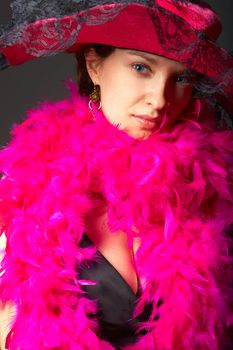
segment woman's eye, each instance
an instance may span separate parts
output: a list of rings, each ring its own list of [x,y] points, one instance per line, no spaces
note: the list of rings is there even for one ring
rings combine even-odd
[[[133,69],[139,73],[148,73],[150,71],[150,67],[144,64],[138,63],[132,65]]]
[[[178,83],[185,84],[189,83],[189,81],[187,77],[182,75],[180,75],[176,77],[176,82]]]
[[[194,76],[190,75],[178,75],[176,78],[176,82],[182,84],[193,84],[195,79]]]

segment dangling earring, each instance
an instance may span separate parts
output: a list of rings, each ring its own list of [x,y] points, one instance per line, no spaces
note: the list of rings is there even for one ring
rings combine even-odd
[[[94,113],[93,102],[95,105],[98,101],[98,106],[96,106],[94,107],[98,110],[100,110],[102,106],[101,104],[100,97],[100,89],[99,85],[94,84],[96,85],[94,85],[94,90],[90,95],[90,99],[88,104],[89,108],[91,111],[93,115],[94,119],[95,119]]]

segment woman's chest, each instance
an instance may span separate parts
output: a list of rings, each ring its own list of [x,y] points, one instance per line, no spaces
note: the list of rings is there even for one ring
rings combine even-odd
[[[139,247],[140,243],[139,239],[135,239],[131,245],[130,244],[127,235],[122,231],[111,232],[108,223],[108,219],[107,212],[103,209],[99,209],[89,214],[86,219],[86,233],[88,237],[98,251],[117,272],[130,287],[134,294],[136,294],[139,288],[139,281],[136,264],[135,263],[135,254]]]

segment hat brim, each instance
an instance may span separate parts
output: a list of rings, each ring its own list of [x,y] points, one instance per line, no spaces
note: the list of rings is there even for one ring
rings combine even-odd
[[[32,59],[45,56],[53,55],[60,52],[74,52],[79,50],[80,45],[90,43],[96,43],[110,45],[115,47],[133,49],[147,52],[163,56],[180,62],[197,71],[210,77],[216,76],[233,69],[233,58],[227,51],[221,48],[204,34],[196,31],[185,21],[177,16],[172,17],[175,21],[168,17],[167,12],[163,11],[159,8],[153,8],[153,15],[145,6],[137,4],[130,4],[122,9],[119,13],[110,20],[94,24],[87,21],[83,21],[84,14],[79,13],[61,18],[48,18],[39,20],[25,26],[17,42],[7,47],[0,47],[0,51],[6,58],[10,65],[14,65],[21,64]],[[94,8],[89,11],[89,17],[94,16],[98,17],[99,8]],[[110,5],[102,6],[107,10]]]

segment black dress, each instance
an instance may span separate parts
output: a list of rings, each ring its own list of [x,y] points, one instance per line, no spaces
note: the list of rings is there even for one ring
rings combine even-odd
[[[97,252],[96,261],[92,261],[89,266],[79,266],[78,271],[79,279],[95,281],[97,284],[81,286],[86,293],[88,298],[97,302],[98,311],[96,316],[99,323],[99,330],[98,334],[99,338],[105,339],[118,349],[124,346],[135,343],[139,336],[146,333],[146,330],[138,330],[140,323],[148,320],[152,310],[152,304],[147,304],[144,309],[144,310],[137,318],[133,318],[133,315],[136,302],[140,295],[140,286],[137,294],[134,294],[130,287],[120,274],[106,258],[98,251]],[[82,249],[93,245],[92,241],[84,234],[81,242],[79,245]]]

